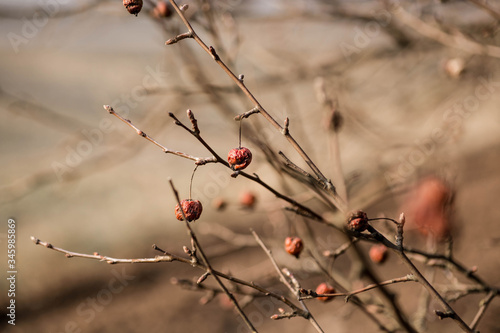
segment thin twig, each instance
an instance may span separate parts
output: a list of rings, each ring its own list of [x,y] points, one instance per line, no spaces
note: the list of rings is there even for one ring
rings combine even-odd
[[[252,332],[257,332],[257,331],[238,303],[234,296],[227,288],[221,280],[215,273],[196,236],[187,219],[185,215],[184,209],[180,209],[182,215],[190,237],[195,246],[198,251],[206,267],[209,274],[213,276],[217,283],[224,292],[228,297],[235,307],[237,311],[244,321],[245,323]],[[182,207],[178,193],[173,183],[172,179],[169,179],[169,182],[179,207]]]
[[[291,285],[278,265],[274,258],[270,249],[268,249],[256,232],[252,230],[251,231],[257,242],[261,247],[269,258],[278,274],[281,282],[289,289],[291,293],[299,298],[299,289]],[[307,318],[315,329],[319,332],[323,332],[323,331],[310,312],[304,302],[299,299],[299,301],[304,309],[307,313]],[[291,274],[289,273],[287,275],[291,276]],[[296,281],[294,278],[292,281]],[[288,272],[286,269],[285,272]],[[295,283],[298,285],[298,282]]]
[[[138,128],[129,120],[124,118],[120,115],[114,111],[112,107],[108,105],[104,105],[104,109],[116,117],[136,131],[138,135],[144,138],[163,150],[163,152],[168,153],[185,158],[195,161],[196,164],[201,165],[209,163],[213,163],[217,162],[214,157],[204,158],[195,157],[190,155],[183,152],[171,150],[159,143],[148,135],[143,131]]]
[[[492,56],[490,57],[500,58],[500,47],[480,44],[472,40],[466,38],[460,34],[451,35],[439,29],[428,24],[406,11],[398,4],[396,7],[391,10],[400,21],[410,27],[417,32],[426,37],[434,40],[444,45],[464,51],[471,54]]]
[[[368,230],[375,239],[381,242],[396,253],[411,272],[417,279],[438,302],[445,310],[445,312],[437,311],[435,312],[441,319],[450,318],[454,320],[463,331],[471,333],[475,332],[473,331],[453,309],[437,290],[434,287],[423,275],[413,263],[406,255],[404,252],[404,248],[394,244],[391,242],[370,225]]]
[[[392,279],[375,284],[371,284],[362,288],[349,292],[334,293],[324,294],[318,294],[311,290],[300,289],[301,293],[307,295],[299,297],[302,299],[308,299],[320,297],[345,297],[345,301],[347,302],[350,300],[351,296],[355,295],[374,289],[384,286],[394,284],[405,282],[417,282],[416,278],[410,274],[403,277]]]
[[[473,331],[477,327],[487,308],[493,299],[497,296],[498,296],[498,292],[494,291],[490,291],[486,297],[482,300],[480,302],[480,307],[478,311],[470,325],[470,326]]]
[[[155,245],[152,248],[164,254],[161,256],[156,256],[152,258],[137,258],[133,259],[115,258],[101,255],[97,253],[92,254],[87,254],[70,251],[60,248],[54,246],[50,243],[42,241],[35,237],[31,236],[31,239],[36,245],[40,245],[52,250],[62,253],[68,258],[78,257],[83,258],[96,260],[110,264],[125,264],[148,263],[175,262],[176,261],[207,271],[207,267],[202,263],[170,253],[162,249]],[[213,274],[232,282],[254,289],[267,296],[269,296],[287,305],[300,316],[306,318],[307,314],[303,310],[298,307],[286,297],[257,285],[253,282],[249,282],[227,274],[219,271],[213,270]]]
[[[335,188],[331,182],[322,173],[316,165],[288,131],[283,131],[284,129],[262,106],[249,90],[241,79],[234,74],[220,58],[215,49],[211,46],[207,46],[203,40],[199,37],[179,7],[174,0],[170,0],[170,2],[187,28],[192,37],[220,66],[224,71],[234,82],[250,100],[263,116],[267,120],[281,133],[285,136],[285,137],[313,171],[318,178],[323,182],[324,188],[328,191],[335,197],[337,197]]]

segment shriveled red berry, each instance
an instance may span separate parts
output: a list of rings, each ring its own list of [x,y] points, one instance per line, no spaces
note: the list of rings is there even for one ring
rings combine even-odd
[[[371,247],[369,251],[369,255],[372,262],[379,264],[379,263],[383,263],[386,259],[388,254],[388,250],[386,246],[382,244],[376,244]]]
[[[298,258],[300,254],[303,249],[303,243],[300,237],[287,237],[285,240],[285,250],[290,254]]]
[[[199,219],[203,209],[200,201],[196,200],[186,199],[188,200],[182,200],[180,203],[184,212],[187,221],[190,222]],[[183,221],[183,216],[178,204],[177,204],[175,208],[175,214],[177,219],[181,221]]]
[[[243,207],[248,208],[253,208],[256,202],[256,198],[255,194],[249,191],[245,191],[241,193],[240,198],[240,203]]]
[[[324,282],[320,284],[319,284],[316,289],[315,292],[318,294],[328,294],[335,293],[335,288]],[[317,297],[317,299],[323,302],[327,302],[333,299],[334,298],[330,296],[330,297],[325,296],[323,297]]]
[[[141,11],[143,4],[143,0],[123,0],[123,4],[129,13],[134,15],[137,16],[137,14]]]
[[[251,151],[247,148],[243,147],[239,148],[235,148],[230,150],[227,157],[229,165],[233,170],[242,170],[244,169],[251,163],[252,159],[252,155]]]
[[[368,225],[368,221],[367,214],[360,210],[358,211],[352,212],[349,216],[347,220],[347,229],[353,232],[361,232],[367,229]]]

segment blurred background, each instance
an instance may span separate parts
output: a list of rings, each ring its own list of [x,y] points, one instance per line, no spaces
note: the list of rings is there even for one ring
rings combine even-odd
[[[203,137],[222,158],[238,144],[239,124],[232,119],[254,107],[192,38],[166,47],[165,41],[186,30],[170,5],[147,0],[138,16],[130,15],[119,1],[93,1],[43,0],[39,1],[3,1],[0,7],[0,164],[1,247],[6,254],[8,218],[16,220],[16,326],[6,325],[7,281],[2,278],[2,332],[196,332],[247,332],[243,323],[223,297],[185,290],[177,285],[181,279],[195,280],[204,272],[179,263],[114,265],[78,258],[66,259],[64,255],[33,244],[30,235],[71,251],[122,258],[141,258],[157,256],[151,244],[183,256],[182,246],[191,244],[183,224],[174,219],[175,200],[167,179],[172,178],[182,198],[188,198],[193,161],[164,153],[103,109],[107,104],[166,147],[202,158],[211,155],[195,138],[171,121],[169,111],[190,127],[186,109],[194,111]],[[349,198],[348,209],[365,209],[370,215],[397,218],[402,209],[418,218],[421,179],[437,179],[453,199],[443,228],[453,236],[456,258],[467,267],[477,266],[478,274],[489,284],[499,286],[500,213],[496,207],[500,191],[500,139],[499,4],[477,5],[475,1],[434,1],[400,2],[404,11],[392,10],[391,4],[378,1],[190,1],[186,14],[199,34],[237,74],[245,75],[245,84],[278,122],[290,118],[290,131],[320,169]],[[282,249],[285,237],[311,227],[318,236],[310,251],[334,250],[342,241],[328,234],[330,230],[283,209],[288,204],[244,177],[230,178],[231,171],[218,163],[199,167],[194,177],[192,195],[204,204],[203,218],[192,224],[215,268],[284,292],[270,263],[249,232],[253,227],[271,248],[279,263],[296,271],[304,288],[313,288],[323,279],[314,260],[297,261]],[[283,171],[279,150],[304,170],[307,166],[279,132],[257,114],[244,121],[242,145],[254,151],[254,160],[246,171],[257,174],[264,182],[342,225],[343,215],[327,206],[315,192]],[[351,305],[336,299],[329,304],[307,303],[326,332],[378,331],[376,326]],[[304,319],[273,321],[269,319],[283,305],[263,298],[245,308],[259,331],[313,332],[312,326]],[[443,244],[418,232],[421,227],[409,219],[405,241],[415,247],[442,249]],[[406,284],[393,287],[405,311],[414,313],[421,287]],[[482,332],[499,332],[500,303],[494,299],[479,327]],[[483,295],[471,295],[452,304],[469,323]],[[388,279],[407,274],[394,255],[380,270],[380,276]],[[434,317],[430,306],[427,331],[457,332],[455,324]],[[337,268],[350,270],[349,260],[339,261]],[[437,274],[437,285],[447,278]]]

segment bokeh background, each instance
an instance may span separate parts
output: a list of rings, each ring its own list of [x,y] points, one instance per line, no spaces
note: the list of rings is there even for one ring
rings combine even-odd
[[[101,254],[119,258],[155,257],[151,244],[181,255],[183,245],[191,244],[184,228],[173,216],[174,198],[167,179],[172,178],[182,197],[188,197],[193,161],[164,154],[102,108],[108,104],[166,147],[202,157],[211,156],[193,137],[172,122],[169,111],[189,125],[185,110],[194,110],[204,139],[222,156],[238,145],[238,124],[231,118],[253,108],[214,62],[191,39],[166,47],[164,41],[186,30],[176,15],[163,17],[153,10],[157,2],[147,1],[138,17],[129,14],[119,1],[3,1],[0,7],[0,187],[1,248],[6,253],[7,219],[15,218],[17,242],[16,327],[7,325],[4,314],[0,325],[3,332],[246,332],[243,323],[221,296],[202,306],[209,296],[172,285],[172,278],[195,280],[203,273],[180,263],[112,265],[79,258],[66,259],[64,255],[33,245],[30,235],[71,251]],[[189,1],[188,16],[203,39],[215,48],[236,74],[245,74],[245,82],[264,107],[280,122],[289,116],[291,132],[329,178],[338,162],[336,138],[343,172],[347,184],[351,209],[365,208],[371,215],[398,217],[413,184],[430,174],[445,180],[455,194],[452,224],[456,257],[467,267],[477,266],[479,275],[492,285],[500,284],[500,215],[497,202],[500,194],[500,81],[498,56],[472,54],[465,49],[447,47],[414,31],[377,1],[224,1]],[[270,264],[249,233],[249,227],[258,230],[280,263],[299,272],[304,288],[312,288],[323,279],[312,261],[299,262],[287,255],[281,246],[285,237],[304,228],[301,218],[282,209],[287,204],[243,177],[230,178],[231,171],[220,165],[211,164],[198,168],[194,178],[193,196],[204,203],[203,219],[192,224],[215,268],[283,291]],[[339,222],[343,220],[320,204],[314,194],[271,166],[254,139],[259,137],[275,152],[280,150],[301,167],[307,168],[283,137],[256,114],[243,127],[243,144],[254,151],[254,160],[247,172],[255,173],[272,186]],[[499,45],[498,17],[467,1],[423,1],[401,3],[409,12],[452,34],[460,31],[480,44]],[[352,306],[337,299],[329,304],[307,303],[326,332],[377,331],[377,327]],[[246,309],[259,331],[313,332],[307,321],[300,319],[273,321],[268,318],[282,305],[260,298]],[[324,127],[329,114],[318,95],[322,88],[336,103],[343,120],[338,138]],[[421,287],[405,284],[393,288],[405,311],[414,312]],[[452,304],[468,323],[472,320],[482,296],[476,294]],[[498,299],[493,301],[480,327],[481,332],[500,332]],[[407,273],[394,256],[379,272],[383,278],[398,277]],[[457,332],[455,324],[429,315],[429,331]],[[405,241],[425,249],[427,240],[409,224]],[[319,236],[316,250],[334,250],[340,240]],[[240,196],[250,191],[258,198],[253,208],[242,207]],[[6,278],[1,278],[2,315],[8,303]],[[217,200],[224,200],[228,207],[219,211],[214,205]],[[313,225],[317,235],[328,234],[328,229]],[[347,260],[337,267],[349,269]]]

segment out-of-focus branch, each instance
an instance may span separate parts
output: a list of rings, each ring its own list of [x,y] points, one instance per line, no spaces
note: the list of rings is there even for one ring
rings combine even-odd
[[[471,54],[492,56],[490,57],[500,58],[500,47],[489,45],[484,45],[471,40],[460,34],[451,35],[439,29],[428,24],[415,16],[404,10],[401,6],[397,6],[390,11],[403,23],[422,35],[430,39],[432,39],[444,45],[458,49]]]

